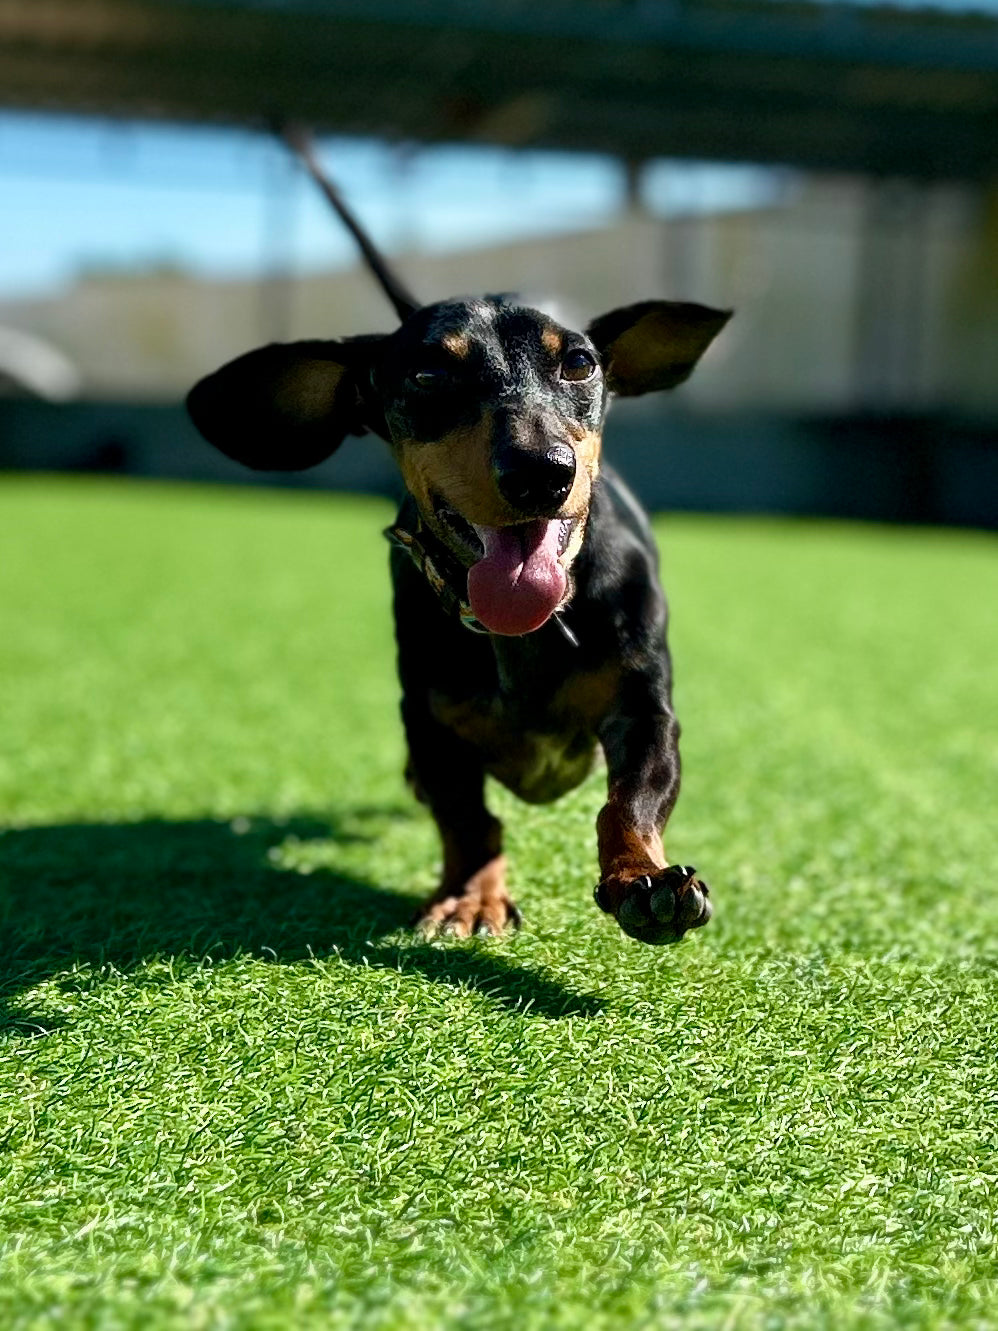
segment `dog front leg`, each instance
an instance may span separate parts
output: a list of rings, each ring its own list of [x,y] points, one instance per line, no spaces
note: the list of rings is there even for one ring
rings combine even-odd
[[[658,944],[678,941],[688,930],[705,926],[712,914],[708,885],[699,880],[691,866],[667,866],[661,834],[678,795],[680,776],[677,721],[671,711],[650,707],[648,714],[612,717],[604,726],[600,735],[608,766],[608,798],[596,821],[601,879],[593,896],[602,910],[613,915],[624,932],[641,941]]]
[[[459,937],[499,935],[510,925],[518,928],[522,919],[506,888],[501,824],[486,808],[484,797],[484,768],[476,750],[435,719],[426,708],[406,702],[402,708],[409,748],[408,777],[418,798],[429,806],[439,830],[444,857],[440,887],[418,911],[412,923],[425,934],[451,933]]]

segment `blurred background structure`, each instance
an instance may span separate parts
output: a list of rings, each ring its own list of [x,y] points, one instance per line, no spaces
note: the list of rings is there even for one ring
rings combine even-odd
[[[613,306],[662,295],[736,308],[736,317],[689,385],[670,398],[623,404],[612,413],[607,449],[653,507],[794,512],[998,526],[998,0],[917,7],[776,0],[424,0],[0,0],[0,181],[5,199],[0,246],[0,467],[92,469],[234,481],[253,479],[200,442],[178,405],[189,384],[226,359],[265,341],[389,329],[391,316],[338,224],[267,128],[277,119],[301,120],[322,135],[324,160],[372,232],[425,300],[475,291],[512,291],[577,325]],[[370,439],[350,442],[322,468],[281,482],[389,490],[388,452]]]

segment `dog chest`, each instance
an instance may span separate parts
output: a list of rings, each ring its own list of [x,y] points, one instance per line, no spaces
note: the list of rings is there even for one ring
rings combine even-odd
[[[602,670],[571,676],[545,700],[534,696],[479,695],[457,699],[436,691],[429,697],[434,717],[479,751],[488,772],[527,803],[550,803],[581,783],[593,768],[599,725],[613,703],[617,680],[615,671]]]

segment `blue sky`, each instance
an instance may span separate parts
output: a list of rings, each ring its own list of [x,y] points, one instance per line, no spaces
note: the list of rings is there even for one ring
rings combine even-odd
[[[288,263],[301,272],[353,262],[354,249],[315,190],[275,142],[243,131],[128,124],[71,117],[0,113],[0,298],[56,289],[86,265],[138,266],[169,261],[204,275],[233,276],[256,273],[265,265]],[[620,209],[625,195],[620,165],[603,157],[472,148],[435,148],[406,153],[373,141],[324,140],[322,157],[379,243],[386,248],[447,249],[599,225]],[[646,202],[658,212],[752,206],[777,198],[788,182],[786,175],[757,167],[662,163],[651,165],[645,179]]]

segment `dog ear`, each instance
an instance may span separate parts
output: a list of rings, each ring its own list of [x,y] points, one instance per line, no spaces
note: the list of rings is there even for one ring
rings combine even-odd
[[[731,317],[731,311],[720,311],[687,302],[648,301],[615,310],[594,320],[586,332],[600,353],[608,388],[617,395],[630,396],[671,388],[687,379],[705,350]]]
[[[255,470],[301,470],[322,462],[338,448],[348,434],[365,434],[369,428],[378,428],[375,416],[364,405],[360,386],[367,383],[373,350],[382,338],[365,337],[344,342],[314,341],[268,345],[239,357],[195,385],[186,398],[187,412],[202,435],[227,456]]]

